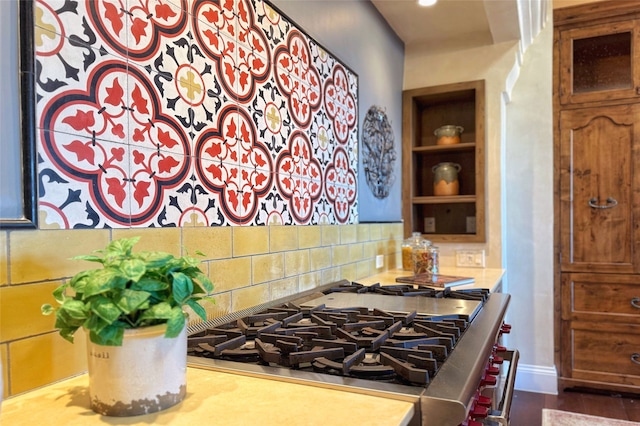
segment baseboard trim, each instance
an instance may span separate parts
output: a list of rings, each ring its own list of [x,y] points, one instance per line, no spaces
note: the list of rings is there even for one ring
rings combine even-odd
[[[558,377],[555,367],[547,367],[534,365],[530,365],[519,363],[517,367],[515,386],[516,390],[556,395],[558,394]]]

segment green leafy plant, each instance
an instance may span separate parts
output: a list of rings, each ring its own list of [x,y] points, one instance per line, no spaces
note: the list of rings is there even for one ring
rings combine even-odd
[[[201,319],[206,320],[206,312],[200,304],[201,300],[213,300],[209,295],[213,289],[213,284],[199,268],[199,260],[188,256],[177,258],[166,252],[132,252],[133,247],[141,237],[113,240],[105,249],[96,251],[99,255],[81,255],[72,259],[101,263],[102,268],[83,271],[73,276],[71,280],[54,290],[53,295],[60,306],[55,307],[50,304],[42,305],[42,313],[46,315],[55,313],[56,319],[55,325],[62,337],[71,342],[76,331],[82,326],[89,331],[91,342],[107,346],[121,346],[125,329],[138,328],[167,323],[166,337],[177,337],[186,324],[186,315],[182,309],[188,305]],[[73,295],[67,295],[69,289],[73,291]]]

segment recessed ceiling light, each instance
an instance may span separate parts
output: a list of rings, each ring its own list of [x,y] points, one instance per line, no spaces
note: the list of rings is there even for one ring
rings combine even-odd
[[[430,6],[434,5],[437,1],[438,0],[418,0],[418,4],[421,6]]]

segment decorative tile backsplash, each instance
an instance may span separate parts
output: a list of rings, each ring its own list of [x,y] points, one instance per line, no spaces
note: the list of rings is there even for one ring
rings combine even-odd
[[[358,76],[267,3],[259,0],[90,0],[82,1],[44,0],[34,2],[36,105],[38,148],[39,212],[40,228],[169,227],[285,224],[357,224]]]

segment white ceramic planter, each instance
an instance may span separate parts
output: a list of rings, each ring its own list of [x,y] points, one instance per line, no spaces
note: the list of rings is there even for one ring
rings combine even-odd
[[[166,324],[138,329],[126,330],[122,347],[94,345],[87,337],[88,360],[91,407],[97,413],[109,416],[135,416],[160,411],[176,404],[183,400],[186,394],[186,361],[187,345],[186,326],[178,337],[169,339],[164,337]]]

